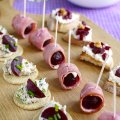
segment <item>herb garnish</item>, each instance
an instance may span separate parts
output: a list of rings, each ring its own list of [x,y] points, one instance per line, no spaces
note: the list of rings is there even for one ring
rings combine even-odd
[[[23,67],[21,66],[23,65],[16,65],[16,68],[20,70],[21,71]]]
[[[17,43],[15,41],[14,46],[17,47]]]
[[[30,97],[34,97],[36,95],[30,90],[27,91],[27,92]]]
[[[55,111],[58,112],[59,108],[59,107],[56,103],[55,105]]]
[[[9,45],[7,43],[5,46],[6,49],[9,49]]]

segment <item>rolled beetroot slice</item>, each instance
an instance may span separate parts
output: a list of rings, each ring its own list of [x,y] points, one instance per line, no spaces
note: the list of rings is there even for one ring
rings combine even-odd
[[[43,56],[47,64],[53,69],[58,69],[59,65],[65,63],[65,54],[63,48],[58,44],[56,44],[56,47],[54,43],[50,43],[50,44],[46,46],[43,52]]]
[[[54,38],[53,37],[49,32],[47,28],[42,28],[40,29],[39,29],[30,34],[29,41],[30,43],[38,49],[40,50],[44,50],[45,47],[49,44],[54,42]]]
[[[33,92],[35,97],[38,98],[44,98],[45,96],[43,92],[39,89],[31,79],[28,79],[27,84],[27,89],[28,91],[32,91]]]
[[[33,19],[29,17],[25,17],[22,15],[19,14],[15,16],[12,21],[12,26],[16,32],[18,34],[24,38],[28,38],[31,32],[34,32],[32,31],[36,30],[37,26],[37,24]]]
[[[65,114],[62,110],[59,110],[56,112],[54,107],[50,107],[46,109],[42,112],[41,118],[42,117],[46,119],[50,118],[50,117],[54,118],[55,114],[57,118],[58,113],[60,117],[61,118],[56,120],[68,120],[67,116]]]
[[[88,113],[93,113],[99,111],[104,105],[104,97],[103,92],[101,88],[101,87],[98,86],[96,89],[96,84],[92,83],[87,83],[82,90],[80,96],[80,107],[83,112]]]
[[[63,89],[72,89],[76,87],[80,84],[81,76],[80,72],[76,65],[72,64],[65,63],[61,64],[57,71],[58,76],[59,80],[60,83]],[[73,72],[78,74],[77,75],[74,79],[73,75]]]
[[[11,69],[14,75],[18,76],[22,75],[21,74],[22,65],[21,67],[22,64],[22,60],[23,60],[22,56],[19,56],[15,57],[11,63]]]
[[[103,112],[98,118],[98,120],[120,120],[120,113],[116,114],[116,117],[114,119],[114,113],[113,112],[105,111],[107,112]]]
[[[3,44],[12,52],[16,52],[17,48],[17,47],[16,43],[14,39],[8,35],[4,35],[2,38],[2,44]]]

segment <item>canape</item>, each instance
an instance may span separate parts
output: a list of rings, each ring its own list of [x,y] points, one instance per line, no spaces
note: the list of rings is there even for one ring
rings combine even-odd
[[[32,119],[35,120],[72,120],[72,118],[68,112],[66,110],[66,106],[64,105],[63,107],[60,103],[53,101],[51,101],[40,111],[39,115],[36,116]]]
[[[58,32],[66,33],[67,32],[71,29],[72,29],[78,25],[79,24],[80,16],[81,15],[72,12],[64,8],[58,8],[52,11],[52,12],[47,19],[46,22],[48,29],[52,31],[55,31],[56,20],[58,19],[59,24],[58,27]]]
[[[75,64],[69,63],[71,64],[67,63],[62,63],[64,64],[61,64],[57,71],[58,76],[59,80],[60,83],[62,88],[68,90],[72,89],[78,86],[79,86],[81,79],[81,74],[79,70]]]
[[[0,62],[3,62],[8,59],[13,58],[15,57],[23,54],[23,48],[19,45],[18,44],[18,39],[14,37],[11,35],[3,35],[3,36],[0,41]]]
[[[18,34],[23,38],[28,38],[31,33],[35,30],[36,30],[37,26],[37,24],[32,18],[23,16],[24,15],[19,14],[15,16],[12,21],[12,26],[16,33]]]
[[[55,43],[51,43],[47,45],[44,50],[43,53],[44,58],[46,63],[53,69],[58,69],[60,65],[60,64],[65,63],[65,53],[63,48],[58,44],[55,45]]]
[[[92,42],[90,43],[86,46],[83,47],[82,52],[80,55],[80,59],[86,61],[87,61],[97,66],[100,66],[101,67],[105,61],[106,59],[106,63],[105,68],[107,70],[109,70],[113,68],[113,64],[112,51],[111,47],[109,45],[102,42]]]
[[[27,84],[23,85],[19,88],[18,89],[15,93],[13,99],[15,104],[21,108],[24,109],[29,110],[33,110],[38,109],[42,107],[47,104],[50,100],[51,98],[51,94],[48,88],[48,83],[46,83],[45,78],[41,78],[43,79],[31,81],[33,80],[29,79],[28,78]]]
[[[98,120],[120,120],[120,114],[118,112],[114,118],[114,113],[109,111],[106,111],[102,113],[98,118]]]
[[[22,56],[18,56],[13,59],[10,59],[6,61],[5,62],[3,66],[3,74],[4,80],[8,82],[8,83],[15,84],[21,84],[27,81],[29,77],[30,78],[33,79],[37,78],[38,74],[38,69],[37,71],[36,65],[35,65],[31,62],[29,62],[26,58],[25,60]]]
[[[29,42],[39,50],[42,50],[43,51],[45,47],[49,44],[54,42],[54,38],[50,33],[47,28],[42,28],[38,29],[30,34],[29,38]]]
[[[92,41],[92,28],[89,27],[91,26],[89,26],[83,21],[79,23],[79,25],[71,30],[71,35],[72,39],[71,37],[71,43],[75,45],[83,46],[86,45]],[[69,38],[68,40],[69,36],[69,33],[68,33],[64,35],[63,38],[64,41],[68,42]]]
[[[1,24],[0,26],[0,40],[6,33],[7,35],[7,31],[6,28],[4,28]]]
[[[81,91],[80,96],[80,107],[83,112],[87,113],[91,114],[89,113],[94,113],[99,111],[100,110],[101,110],[104,105],[104,97],[103,92],[100,86],[97,86],[97,88],[95,83],[87,83],[87,85],[86,83],[84,87]]]
[[[106,81],[104,85],[104,89],[109,92],[113,93],[114,84],[112,83],[116,82],[117,84],[116,83],[117,87],[116,90],[117,88],[116,92],[118,93],[116,93],[119,97],[120,95],[120,65],[119,65],[113,69],[109,72],[109,77],[107,81]]]

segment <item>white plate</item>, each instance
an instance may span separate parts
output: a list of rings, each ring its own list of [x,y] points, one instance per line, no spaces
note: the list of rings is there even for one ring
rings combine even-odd
[[[120,1],[120,0],[68,0],[69,1],[74,4],[80,6],[90,8],[95,8],[106,7],[114,4],[118,2],[119,1]]]

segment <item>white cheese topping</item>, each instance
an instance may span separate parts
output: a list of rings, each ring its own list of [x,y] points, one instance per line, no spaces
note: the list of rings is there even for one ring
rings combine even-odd
[[[11,55],[14,53],[10,51],[9,48],[7,48],[3,43],[2,45],[2,40],[0,40],[0,57],[4,57],[3,58],[11,56]],[[8,35],[14,39],[16,44],[18,43],[18,39],[12,36],[12,35]]]
[[[89,34],[83,38],[83,41],[89,41],[87,42],[92,41],[92,28],[91,30],[90,26],[85,26],[89,28],[90,28]],[[80,35],[76,35],[76,33],[78,29],[78,28],[78,27],[71,30],[71,34],[75,39],[80,40]],[[80,21],[79,27],[82,23]]]
[[[26,85],[21,86],[17,91],[16,94],[15,94],[17,98],[19,98],[22,102],[22,103],[26,104],[30,104],[38,102],[40,98],[37,98],[33,96],[34,97],[29,96],[28,91]],[[45,95],[46,96],[48,90],[48,86],[49,86],[47,82],[46,84],[45,78],[43,78],[39,80],[35,80],[35,83],[37,86]]]
[[[3,34],[0,34],[0,40],[3,36],[3,35],[7,34],[7,30],[2,26],[0,24],[0,32]]]
[[[76,72],[72,72],[72,73],[74,77],[75,78],[76,78],[78,74]]]
[[[53,100],[49,102],[43,109],[39,116],[39,120],[49,120],[42,117],[41,116],[44,111],[48,108],[51,107],[55,107],[56,105],[60,108],[58,109],[61,110],[66,114],[67,114],[66,109],[66,105],[62,106],[60,103],[56,102]]]
[[[35,72],[36,68],[36,65],[33,65],[33,63],[28,61],[29,60],[23,59],[22,61],[22,65],[21,76],[28,76]],[[14,75],[13,71],[12,73],[11,65],[12,59],[8,59],[10,60],[5,61],[3,69],[4,73],[11,74],[9,75]]]
[[[116,71],[116,70],[120,68],[120,65],[114,68],[114,69],[110,71],[109,75],[109,79],[108,80],[112,82],[116,82],[119,86],[120,84],[120,77],[119,77],[115,75]]]
[[[59,65],[57,65],[53,66],[54,69],[58,69],[59,67]]]
[[[29,75],[35,71],[36,67],[37,66],[32,64],[34,63],[27,61],[29,60],[23,59],[22,62],[22,70],[21,71],[22,75]]]
[[[101,62],[105,62],[104,61],[102,58],[102,54],[94,54],[92,51],[92,50],[89,45],[85,46],[84,46],[82,50],[84,52],[93,58]],[[111,47],[109,50],[105,50],[105,53],[110,56],[108,58],[106,62],[108,64],[110,64],[112,61],[112,52]],[[104,45],[109,46],[107,44]]]
[[[76,20],[77,19],[79,19],[79,15],[78,15],[74,13],[72,13],[72,18],[70,19],[63,19],[63,16],[56,16],[57,12],[61,9],[59,8],[55,9],[57,10],[52,10],[52,15],[51,13],[52,18],[53,18],[57,20],[58,18],[58,22],[65,24],[70,23]]]

